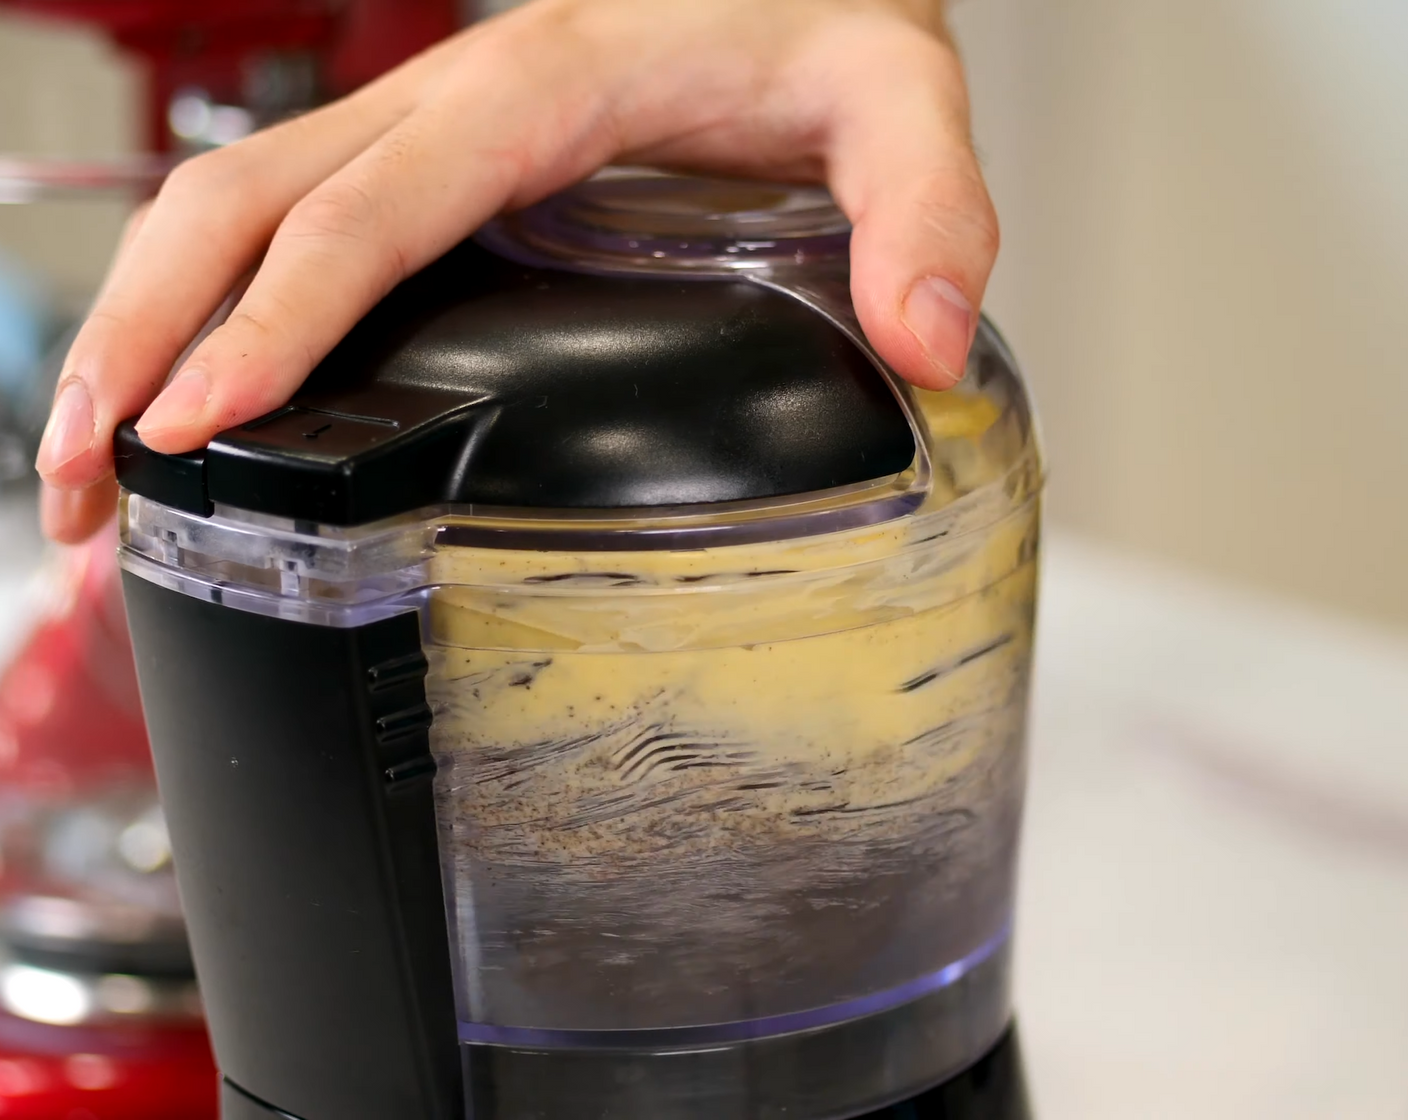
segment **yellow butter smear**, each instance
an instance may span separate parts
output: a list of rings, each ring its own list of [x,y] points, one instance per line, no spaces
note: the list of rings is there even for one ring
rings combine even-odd
[[[705,549],[571,554],[471,548],[443,549],[432,562],[430,700],[447,886],[454,901],[462,1017],[505,1025],[584,1030],[700,1025],[840,1004],[945,968],[1005,924],[1023,771],[1023,731],[1035,592],[1037,501],[1010,484],[1011,440],[998,409],[982,396],[920,394],[934,449],[935,491],[920,514],[888,525],[790,542]],[[1001,514],[976,528],[951,512],[980,497]]]

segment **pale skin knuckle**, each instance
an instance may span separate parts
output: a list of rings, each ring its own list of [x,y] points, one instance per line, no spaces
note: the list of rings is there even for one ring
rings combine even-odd
[[[966,210],[939,205],[925,207],[921,216],[921,223],[936,240],[962,251],[964,258],[974,265],[989,266],[997,258],[1001,241],[1000,229],[995,218],[990,220]]]
[[[102,363],[94,363],[93,358],[123,345],[123,340],[131,338],[140,328],[140,318],[122,309],[100,304],[90,310],[65,356],[63,373],[56,388],[56,395],[70,380],[81,379],[92,393],[99,397],[103,395],[111,378],[104,373],[108,367]]]
[[[237,144],[229,148],[203,153],[185,160],[172,169],[163,183],[154,206],[165,209],[175,205],[210,206],[213,198],[225,195],[246,169],[244,155]]]
[[[267,316],[251,309],[239,308],[234,311],[226,322],[212,337],[212,342],[234,343],[237,347],[248,344],[248,338],[241,340],[241,335],[252,336],[257,339],[268,341],[277,337],[278,333],[270,323]]]
[[[239,360],[243,374],[238,380],[242,395],[260,397],[268,396],[261,371],[278,363],[269,359],[292,350],[302,359],[309,357],[305,343],[300,339],[294,310],[289,301],[266,293],[261,302],[267,306],[237,309],[226,323],[211,339],[212,350],[218,349]]]
[[[946,239],[960,242],[977,254],[995,258],[1001,243],[1001,230],[998,216],[979,170],[974,166],[970,168],[946,168],[935,172],[920,181],[917,192],[919,220],[923,225]]]
[[[405,278],[413,270],[397,230],[387,228],[386,209],[372,190],[355,181],[349,180],[326,184],[301,202],[290,213],[278,232],[276,241],[297,244],[299,253],[324,257],[331,261],[356,262],[358,272],[369,272],[369,283],[381,291]]]
[[[968,92],[962,65],[954,49],[947,43],[926,35],[919,34],[908,37],[903,48],[894,50],[888,62],[889,72],[894,80],[908,84],[915,93],[937,107],[945,118],[960,122],[963,135],[967,136],[969,109]]]
[[[135,323],[132,317],[118,310],[100,304],[91,310],[84,321],[83,335],[93,336],[124,332],[134,328]]]
[[[979,227],[980,246],[987,257],[995,260],[999,254],[1002,243],[1002,234],[1001,225],[996,212],[989,203],[988,211]]]
[[[374,159],[378,175],[394,174],[397,169],[414,160],[417,154],[418,138],[410,126],[411,122],[406,122],[403,126],[386,135],[375,147],[371,154]],[[358,190],[369,198],[369,192],[356,184],[348,184],[349,188]]]
[[[264,220],[258,217],[268,201],[261,197],[257,176],[245,157],[232,148],[200,155],[175,167],[146,213],[140,216],[140,230],[133,231],[134,240],[150,228],[165,242],[201,247],[202,254],[211,259],[246,259],[267,236]],[[118,261],[124,268],[122,275],[147,272],[144,251]]]
[[[931,27],[906,17],[893,4],[875,5],[838,4],[828,16],[815,15],[806,31],[807,40],[823,51],[853,60],[857,67],[871,71],[876,80],[884,82],[900,78],[926,78],[951,71],[959,62],[951,42],[941,25]]]
[[[301,319],[295,301],[276,292],[267,291],[261,294],[258,306],[238,308],[211,339],[211,349],[223,352],[238,360],[242,375],[236,380],[241,402],[252,402],[256,412],[277,403],[287,369],[281,355],[301,364],[304,372],[312,368],[318,359],[300,325]]]
[[[976,199],[962,209],[962,218],[967,240],[973,251],[987,259],[996,259],[1002,243],[1001,225],[993,205],[984,191],[980,199]]]
[[[867,93],[898,105],[913,101],[939,107],[943,117],[967,119],[968,97],[961,60],[951,40],[908,21],[872,11],[833,19],[826,35],[819,37],[818,43],[832,64],[830,68],[855,91]]]
[[[280,230],[280,235],[300,239],[365,241],[375,237],[383,209],[369,189],[348,179],[324,184],[292,207]]]

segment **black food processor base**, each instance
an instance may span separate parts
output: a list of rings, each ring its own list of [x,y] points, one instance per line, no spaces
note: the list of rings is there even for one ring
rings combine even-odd
[[[1028,1100],[1016,1032],[1013,1027],[992,1051],[967,1071],[946,1083],[912,1100],[868,1115],[861,1120],[1033,1120]]]
[[[1033,1120],[1026,1093],[1016,1029],[1009,1031],[1000,1043],[975,1065],[954,1079],[909,1101],[867,1115],[858,1120]],[[222,1099],[222,1120],[301,1120],[255,1101],[226,1082]],[[656,1120],[673,1120],[662,1116]]]
[[[254,1100],[226,1081],[222,1086],[220,1120],[298,1120],[288,1114]]]

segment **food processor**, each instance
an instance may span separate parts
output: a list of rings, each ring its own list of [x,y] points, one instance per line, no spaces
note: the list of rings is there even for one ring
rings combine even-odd
[[[390,293],[321,364],[290,404],[182,456],[152,453],[127,423],[117,433],[122,576],[149,734],[229,1120],[628,1120],[633,1117],[835,1120],[861,1116],[1023,1119],[1027,1111],[1011,1029],[1010,955],[1043,476],[1028,396],[1006,346],[984,320],[963,383],[942,395],[902,383],[867,344],[849,300],[849,226],[823,190],[615,169],[492,224]]]

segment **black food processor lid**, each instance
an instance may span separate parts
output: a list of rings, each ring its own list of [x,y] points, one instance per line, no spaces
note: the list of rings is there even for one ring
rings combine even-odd
[[[849,229],[823,192],[619,172],[600,177],[497,224],[400,285],[324,360],[287,407],[216,437],[205,451],[169,457],[145,449],[129,422],[117,434],[118,476],[128,490],[188,512],[208,514],[215,503],[304,521],[349,527],[445,502],[533,510],[645,509],[781,498],[867,484],[906,471],[916,459],[916,436],[899,392],[855,337],[788,287],[756,282],[782,264],[795,271],[843,267]]]

